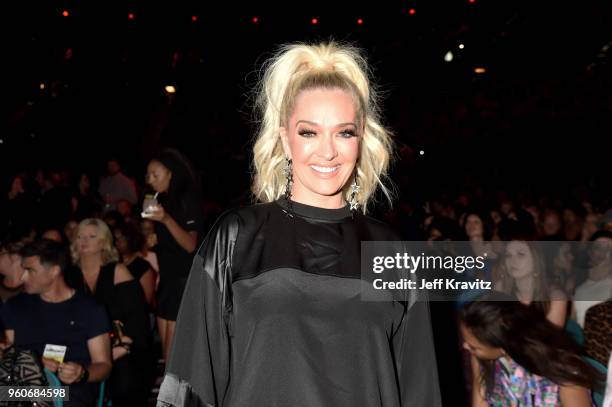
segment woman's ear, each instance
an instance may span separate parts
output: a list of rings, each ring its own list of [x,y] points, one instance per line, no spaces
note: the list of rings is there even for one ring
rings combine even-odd
[[[284,153],[286,158],[292,159],[291,150],[289,146],[289,144],[287,134],[287,129],[284,127],[280,127],[279,130],[280,137]]]

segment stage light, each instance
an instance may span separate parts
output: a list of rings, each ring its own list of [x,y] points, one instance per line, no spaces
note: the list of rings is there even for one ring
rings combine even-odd
[[[318,24],[318,18],[312,18],[311,22],[313,26],[314,25]]]
[[[357,19],[357,23],[358,25],[362,25],[363,24],[363,20],[364,19],[361,18]]]
[[[420,150],[419,153],[422,157],[425,153],[424,150]]]
[[[62,16],[65,17],[69,17],[70,14],[68,10],[63,10],[62,12]]]
[[[444,59],[444,61],[447,62],[451,62],[453,60],[454,56],[452,52],[453,51],[449,51],[445,54]]]
[[[3,144],[4,143],[3,139],[0,139],[0,144]]]
[[[470,4],[474,4],[476,0],[468,0]]]
[[[257,16],[255,16],[252,18],[252,22],[255,24],[257,24],[259,20]]]
[[[474,70],[475,73],[478,74],[482,74],[486,73],[486,68],[482,67],[476,67]]]
[[[44,90],[46,87],[45,83],[43,81],[39,86],[40,90]]]
[[[168,85],[164,88],[166,92],[166,93],[171,94],[175,94],[176,92],[176,88],[172,85]]]
[[[409,14],[411,15],[415,15],[416,11],[414,8],[410,8],[409,10]]]
[[[464,49],[465,47],[463,43],[460,43],[458,46],[459,49]]]
[[[191,17],[191,21],[194,22],[195,22],[199,19],[198,18],[196,15],[192,15]]]
[[[135,16],[134,13],[128,13],[128,19],[130,20],[134,20]]]

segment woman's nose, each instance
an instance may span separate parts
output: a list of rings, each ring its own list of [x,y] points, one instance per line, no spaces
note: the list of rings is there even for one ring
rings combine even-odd
[[[319,149],[318,154],[323,158],[328,161],[332,160],[338,155],[334,140],[333,139],[333,135],[327,134],[322,137],[319,145]]]

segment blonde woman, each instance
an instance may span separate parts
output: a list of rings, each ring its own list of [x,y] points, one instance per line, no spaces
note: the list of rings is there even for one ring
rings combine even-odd
[[[158,406],[338,406],[440,406],[440,402],[427,303],[367,302],[360,299],[363,282],[360,278],[360,241],[396,239],[385,225],[364,216],[376,189],[389,193],[383,183],[391,154],[390,133],[380,124],[375,95],[367,75],[367,64],[357,49],[332,42],[315,45],[293,44],[284,47],[266,64],[259,94],[261,126],[254,145],[254,196],[262,203],[225,213],[211,230],[195,258],[179,314],[172,351],[158,399]]]
[[[69,283],[75,288],[91,294],[98,302],[106,307],[114,327],[112,341],[113,370],[109,379],[109,394],[114,406],[146,406],[148,385],[148,377],[147,373],[149,348],[147,308],[143,291],[138,281],[134,279],[125,266],[119,263],[117,250],[113,245],[112,235],[107,225],[99,219],[90,218],[84,220],[79,224],[76,237],[71,246],[71,257],[77,269],[72,271]]]

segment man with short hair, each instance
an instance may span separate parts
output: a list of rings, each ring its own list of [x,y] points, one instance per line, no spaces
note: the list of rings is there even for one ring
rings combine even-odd
[[[68,407],[94,406],[97,396],[99,383],[109,377],[111,371],[110,332],[111,328],[106,310],[85,294],[69,287],[64,280],[64,271],[68,264],[68,256],[61,244],[50,240],[42,239],[28,245],[21,250],[24,287],[25,292],[7,302],[0,311],[0,317],[4,324],[6,341],[20,348],[32,350],[41,356],[43,365],[56,374],[61,382],[69,387],[69,401],[63,404]],[[49,345],[55,345],[56,349],[66,349],[58,357],[59,361],[45,357],[45,348]]]

